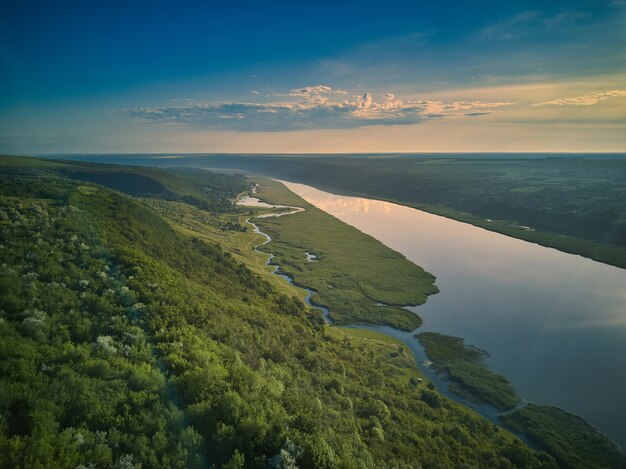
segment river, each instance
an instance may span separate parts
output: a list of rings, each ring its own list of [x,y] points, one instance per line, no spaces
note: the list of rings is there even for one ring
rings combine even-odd
[[[332,194],[301,184],[283,182],[288,188],[315,206],[370,235],[435,275],[441,292],[429,298],[426,304],[411,309],[425,319],[420,331],[434,331],[463,337],[468,343],[486,350],[491,354],[486,363],[494,370],[506,376],[524,399],[541,404],[552,404],[582,416],[626,448],[626,286],[626,270],[516,239],[456,221],[392,203]],[[419,359],[423,351],[411,334],[388,328],[378,328],[408,343]]]

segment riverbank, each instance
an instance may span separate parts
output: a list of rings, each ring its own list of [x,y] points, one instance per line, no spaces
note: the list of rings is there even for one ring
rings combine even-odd
[[[462,405],[470,405],[476,412],[496,425],[502,425],[496,412],[491,409],[501,410],[501,406],[494,405],[485,398],[485,388],[490,384],[482,381],[491,372],[485,366],[482,375],[473,381],[479,383],[474,395],[463,391],[446,377],[442,379],[439,367],[423,357],[427,356],[436,359],[453,356],[456,360],[460,358],[468,362],[480,356],[484,356],[486,352],[468,347],[450,347],[447,342],[448,348],[441,353],[435,353],[436,357],[428,355],[426,347],[422,346],[421,351],[425,354],[422,358],[423,364],[419,366],[420,356],[414,348],[419,342],[410,343],[405,339],[395,337],[390,331],[403,333],[400,329],[395,329],[387,325],[383,326],[344,324],[342,329],[348,334],[367,334],[386,337],[386,341],[397,344],[399,352],[404,353],[403,342],[411,352],[411,366],[421,371],[420,375],[411,377],[410,384],[419,389],[423,400],[434,408],[442,407],[442,395]],[[304,285],[296,285],[292,277],[281,271],[279,265],[273,262],[274,253],[259,250],[273,241],[270,235],[262,231],[252,219],[267,218],[277,218],[285,215],[285,208],[294,209],[298,207],[279,205],[272,205],[254,198],[245,197],[237,200],[239,205],[244,206],[249,202],[253,208],[262,209],[262,213],[245,220],[252,228],[254,233],[263,237],[263,241],[251,247],[254,253],[266,255],[265,266],[271,268],[271,275],[283,279],[288,285],[298,287],[306,292],[305,301],[308,305],[321,311],[328,326],[334,325],[328,308],[314,303],[311,298],[317,293]],[[442,340],[432,340],[428,351],[442,352],[442,344]],[[519,401],[511,387],[510,391],[516,403],[504,407],[511,410]],[[530,444],[521,431],[516,433],[525,443]],[[462,363],[456,370],[467,371]],[[289,213],[298,213],[307,209],[301,208]],[[440,339],[447,336],[436,334]],[[259,185],[254,185],[254,194]],[[439,387],[440,394],[434,392]],[[427,377],[429,381],[424,381],[423,377]],[[428,337],[434,334],[425,333]],[[380,308],[386,305],[378,304]],[[419,338],[416,333],[413,338]],[[483,401],[487,405],[480,405]],[[394,352],[394,356],[400,355]]]
[[[562,467],[582,467],[591,469],[614,468],[626,468],[626,458],[610,440],[582,418],[567,412],[557,407],[529,404],[517,410],[500,418],[509,429],[522,433],[533,443],[553,456]]]
[[[505,377],[493,372],[485,365],[484,360],[489,354],[485,351],[465,344],[463,339],[433,332],[423,332],[413,336],[419,340],[436,370],[445,375],[453,383],[453,392],[470,401],[478,401],[491,405],[501,411],[513,409],[520,401],[515,390]]]
[[[461,392],[461,396],[468,398],[472,403],[472,397],[486,402],[501,410],[514,408],[519,401],[515,391],[504,378],[490,371],[482,362],[486,352],[465,346],[456,339],[452,345],[449,340],[430,341],[430,357],[436,360],[441,367],[447,367],[451,380],[464,385],[465,393]],[[619,454],[615,444],[583,420],[588,435],[593,440],[602,442],[601,448],[612,448]],[[552,452],[553,448],[543,443],[537,436],[531,437],[532,433],[527,425],[509,427],[517,432],[526,441],[530,440],[535,444]],[[594,450],[585,449],[584,454],[578,454],[576,448],[570,448],[570,457],[574,459],[579,458],[590,461],[598,461],[602,460],[603,455],[599,453],[594,454]],[[436,406],[439,399],[425,390],[423,398]],[[487,417],[501,425],[498,415],[487,410],[483,415]],[[445,383],[453,393],[460,390],[449,382]],[[549,425],[555,425],[549,418],[545,418]],[[575,433],[568,434],[568,438],[576,438]],[[561,411],[564,415],[575,417],[565,411]],[[468,396],[468,388],[474,396]],[[437,335],[439,339],[447,336]],[[424,336],[431,338],[432,334]],[[285,278],[291,282],[290,277]],[[479,411],[478,406],[473,407]]]
[[[306,210],[287,217],[257,218],[256,222],[273,240],[271,251],[275,256],[272,261],[298,285],[305,285],[317,293],[312,298],[313,304],[327,307],[331,311],[330,318],[335,324],[359,324],[388,325],[406,331],[412,331],[422,323],[419,316],[403,308],[403,306],[423,304],[428,296],[437,292],[435,277],[370,236],[365,234],[308,203],[277,181],[263,179],[258,181],[263,200],[272,204],[301,207]],[[308,262],[306,253],[315,252],[318,262]]]
[[[467,365],[474,365],[478,358],[484,358],[488,353],[479,349],[463,346],[461,338],[452,338],[440,334],[424,333],[425,340],[429,345],[428,349],[421,344],[422,359],[423,363],[419,368],[428,375],[429,380],[428,384],[421,378],[413,379],[412,384],[421,386],[425,398],[432,405],[440,406],[440,398],[432,393],[438,386],[445,396],[454,401],[469,405],[481,415],[497,425],[501,425],[497,410],[513,409],[519,402],[514,390],[508,385],[507,393],[500,394],[495,404],[488,399],[490,393],[486,389],[490,383],[485,381],[485,377],[500,376],[493,374],[485,365],[480,375],[472,381],[475,385],[474,394],[462,390],[450,380],[450,376],[442,377],[439,366],[450,359],[462,362],[456,369],[461,372],[467,372]],[[246,223],[252,226],[254,233],[263,236],[263,241],[251,247],[255,253],[266,255],[265,265],[271,268],[271,274],[282,279],[288,284],[302,289],[306,292],[305,301],[308,305],[321,310],[324,318],[329,326],[335,325],[328,308],[314,303],[312,299],[316,292],[304,285],[297,285],[291,276],[281,271],[280,266],[274,262],[275,255],[271,252],[258,249],[273,243],[272,237],[261,230],[251,218],[246,219]],[[407,334],[407,332],[387,325],[379,326],[372,325],[342,324],[351,333],[355,331],[368,331],[372,334],[382,334],[398,344],[405,343],[413,353],[413,365],[417,367],[420,362],[420,354],[413,348],[422,341],[408,342],[406,338],[397,338],[393,333]],[[261,218],[277,218],[285,215],[284,209],[292,209],[289,213],[298,213],[307,209],[293,210],[299,207],[280,205],[274,205],[247,197],[237,200],[240,205],[245,207],[247,203],[263,212],[253,217],[257,221]],[[437,360],[437,364],[425,359],[427,357]],[[257,183],[253,189],[255,195],[259,186]],[[520,432],[519,437],[528,442]],[[377,303],[379,308],[387,305]],[[413,338],[418,338],[420,334],[414,334]],[[497,405],[502,402],[506,404]]]

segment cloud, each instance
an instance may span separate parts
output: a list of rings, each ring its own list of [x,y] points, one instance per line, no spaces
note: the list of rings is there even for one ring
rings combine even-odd
[[[576,97],[561,98],[554,100],[532,104],[534,106],[587,106],[594,105],[609,98],[620,97],[626,97],[626,90],[610,90],[612,91],[601,92],[597,92]]]
[[[478,39],[484,41],[497,41],[527,38],[531,36],[541,35],[547,33],[554,34],[554,28],[561,27],[571,27],[582,21],[590,17],[590,13],[571,10],[561,11],[552,15],[547,15],[539,11],[526,11],[506,19],[487,25],[478,31]]]
[[[528,33],[530,26],[537,22],[540,17],[539,11],[525,11],[505,20],[493,23],[482,28],[479,32],[479,38],[485,41],[489,41],[498,40],[496,41],[515,39],[524,36]]]
[[[465,113],[464,116],[469,117],[474,117],[486,115],[491,114],[488,112],[472,112],[468,113]]]
[[[549,28],[557,27],[564,24],[586,19],[590,17],[589,13],[585,13],[574,11],[564,11],[544,20],[544,25]]]
[[[324,85],[317,85],[313,86],[309,86],[302,88],[292,89],[286,93],[274,93],[269,96],[299,97],[308,98],[308,99],[315,98],[319,98],[324,95],[337,94],[348,94],[346,91],[342,90],[333,89],[332,87]]]
[[[402,100],[391,93],[386,93],[381,100],[377,100],[368,92],[347,98],[343,96],[348,92],[321,85],[293,89],[285,93],[276,93],[270,96],[279,96],[291,98],[283,102],[258,103],[254,102],[189,103],[182,106],[158,107],[143,107],[122,110],[126,115],[144,122],[171,123],[196,128],[243,131],[283,131],[332,128],[345,129],[377,125],[408,125],[435,119],[473,117],[493,113],[498,108],[514,104],[507,102],[459,101],[449,102],[426,100]]]

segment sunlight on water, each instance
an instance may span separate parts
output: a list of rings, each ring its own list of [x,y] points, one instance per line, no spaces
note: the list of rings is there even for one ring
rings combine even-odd
[[[508,377],[526,399],[540,403],[558,405],[572,412],[580,414],[626,446],[626,430],[623,424],[626,419],[626,385],[626,270],[505,236],[466,224],[396,204],[354,197],[336,196],[302,184],[284,183],[293,191],[315,206],[373,236],[436,276],[441,293],[431,297],[426,304],[414,309],[424,318],[424,329],[462,336],[469,343],[488,350],[492,356],[488,362],[492,368]]]

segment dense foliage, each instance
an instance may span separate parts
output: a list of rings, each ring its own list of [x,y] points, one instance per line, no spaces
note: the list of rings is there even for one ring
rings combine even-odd
[[[0,164],[4,175],[39,176],[56,176],[70,179],[93,182],[136,197],[147,197],[172,201],[180,201],[208,211],[213,214],[228,212],[232,211],[232,199],[247,189],[248,183],[243,175],[218,173],[188,168],[172,168],[165,170],[151,167],[125,166],[113,164],[97,164],[82,162],[68,162],[48,160],[31,159],[25,162],[24,158],[2,157]]]
[[[58,175],[29,177],[12,175],[0,177],[0,453],[2,467],[201,467],[212,464],[227,467],[440,467],[463,466],[502,467],[555,467],[550,456],[535,452],[488,421],[431,391],[427,394],[415,388],[419,374],[408,349],[378,334],[327,327],[317,311],[308,309],[299,299],[280,293],[218,246],[177,232],[158,213],[139,200],[91,184],[59,179]]]

